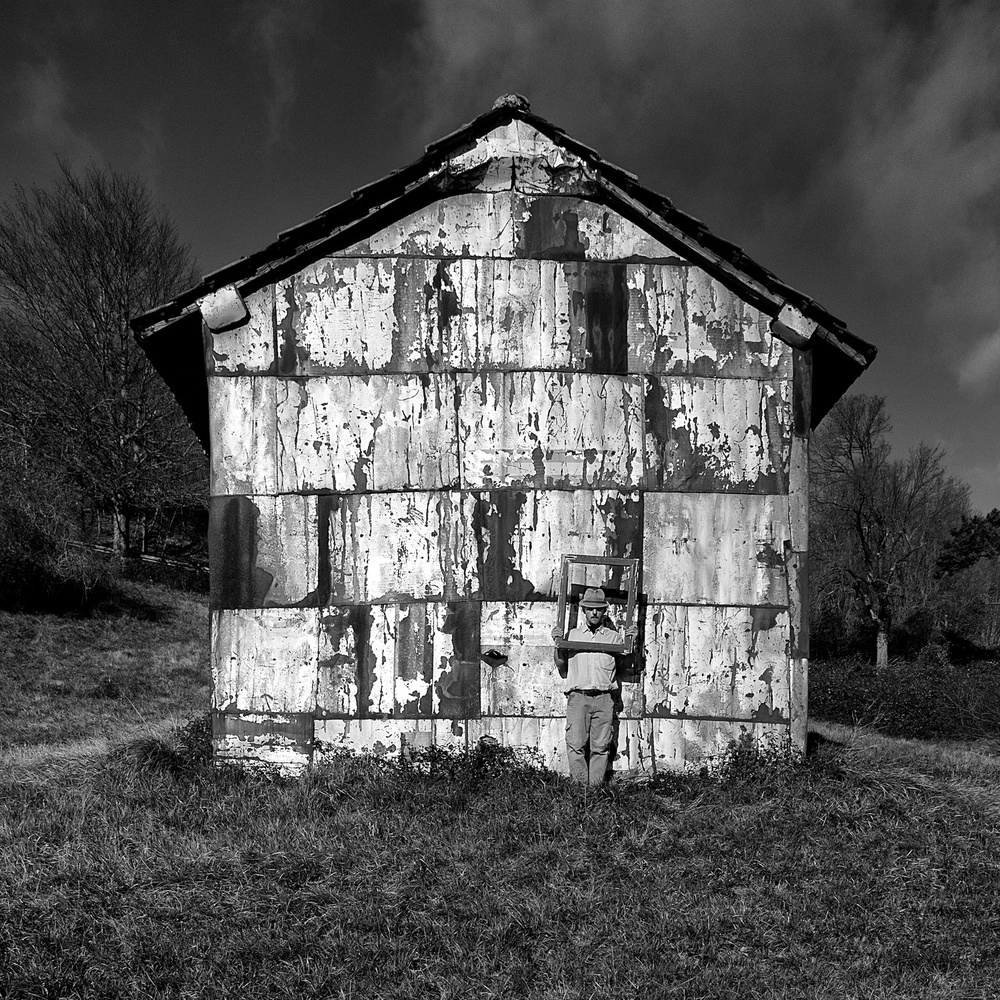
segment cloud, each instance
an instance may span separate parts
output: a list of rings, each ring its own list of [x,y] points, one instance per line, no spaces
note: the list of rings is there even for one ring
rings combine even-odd
[[[257,0],[251,24],[253,41],[263,56],[270,89],[265,97],[266,131],[265,135],[266,145],[272,147],[285,137],[288,131],[288,119],[297,98],[296,47],[299,42],[309,37],[322,8],[320,0],[283,0],[280,4],[268,0]]]
[[[612,0],[568,4],[559,0],[457,2],[453,0],[427,0],[418,46],[421,57],[417,81],[434,131],[462,116],[480,114],[505,89],[524,92],[539,113],[567,127],[608,154],[613,148],[634,161],[656,164],[657,173],[692,190],[718,197],[720,190],[743,196],[754,187],[797,186],[804,181],[803,162],[816,156],[838,130],[846,109],[845,84],[864,53],[871,17],[859,12],[855,19],[840,1],[816,0],[807,4],[785,0],[759,0],[755,3],[709,0]],[[816,59],[817,46],[835,57]]]
[[[865,239],[873,239],[868,252],[886,270],[904,280],[911,275],[931,276],[935,294],[979,255],[996,258],[1000,194],[1000,119],[995,98],[1000,89],[1000,23],[984,4],[943,6],[928,37],[916,38],[904,28],[886,32],[882,53],[868,65],[856,88],[847,142],[835,170],[858,197]]]
[[[423,96],[424,134],[430,139],[489,108],[496,95],[509,90],[528,95],[534,109],[625,167],[795,285],[816,296],[881,346],[922,347],[950,365],[1000,320],[1000,117],[1000,19],[994,0],[873,5],[862,0],[696,0],[565,3],[560,0],[425,0],[413,89]]]
[[[1000,328],[978,342],[962,361],[958,369],[959,382],[964,386],[975,387],[1000,379]]]
[[[53,58],[43,62],[21,64],[15,82],[16,103],[15,126],[20,133],[28,138],[40,153],[50,157],[54,154],[71,160],[86,159],[99,159],[96,147],[86,134],[71,123],[73,110],[68,94],[68,89],[60,66]]]

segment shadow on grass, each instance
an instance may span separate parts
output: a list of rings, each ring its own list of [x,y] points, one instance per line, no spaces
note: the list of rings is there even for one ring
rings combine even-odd
[[[152,601],[141,586],[117,579],[98,580],[91,585],[85,585],[78,580],[61,578],[53,574],[36,574],[32,579],[5,586],[0,592],[0,610],[16,614],[47,614],[74,619],[118,619],[126,616],[149,623],[165,623],[170,621],[176,610],[171,604]]]

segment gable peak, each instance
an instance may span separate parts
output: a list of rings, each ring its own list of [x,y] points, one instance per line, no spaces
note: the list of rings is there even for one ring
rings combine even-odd
[[[530,112],[530,106],[528,100],[522,95],[514,93],[507,93],[498,97],[493,105],[493,110],[508,109],[525,113]]]

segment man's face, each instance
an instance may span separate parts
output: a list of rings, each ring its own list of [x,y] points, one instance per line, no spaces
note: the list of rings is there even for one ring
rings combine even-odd
[[[600,624],[604,616],[604,607],[589,607],[584,609],[587,625],[592,630],[596,630]]]

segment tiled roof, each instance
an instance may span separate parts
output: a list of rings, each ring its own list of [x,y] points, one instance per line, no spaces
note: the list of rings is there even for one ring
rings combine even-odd
[[[204,276],[199,284],[154,309],[133,318],[131,326],[140,344],[176,395],[198,437],[207,448],[208,436],[207,390],[201,354],[199,300],[226,285],[236,285],[245,293],[293,273],[323,254],[347,247],[404,215],[455,191],[449,188],[448,163],[492,131],[519,119],[586,165],[602,201],[699,266],[750,303],[774,317],[788,303],[818,325],[812,345],[815,357],[812,409],[814,426],[874,358],[877,348],[851,333],[843,322],[806,295],[785,284],[736,245],[717,237],[700,221],[675,208],[669,199],[639,184],[636,176],[609,162],[553,124],[531,112],[525,99],[505,94],[487,114],[427,146],[422,158],[361,188],[313,218],[280,233],[272,244]]]

